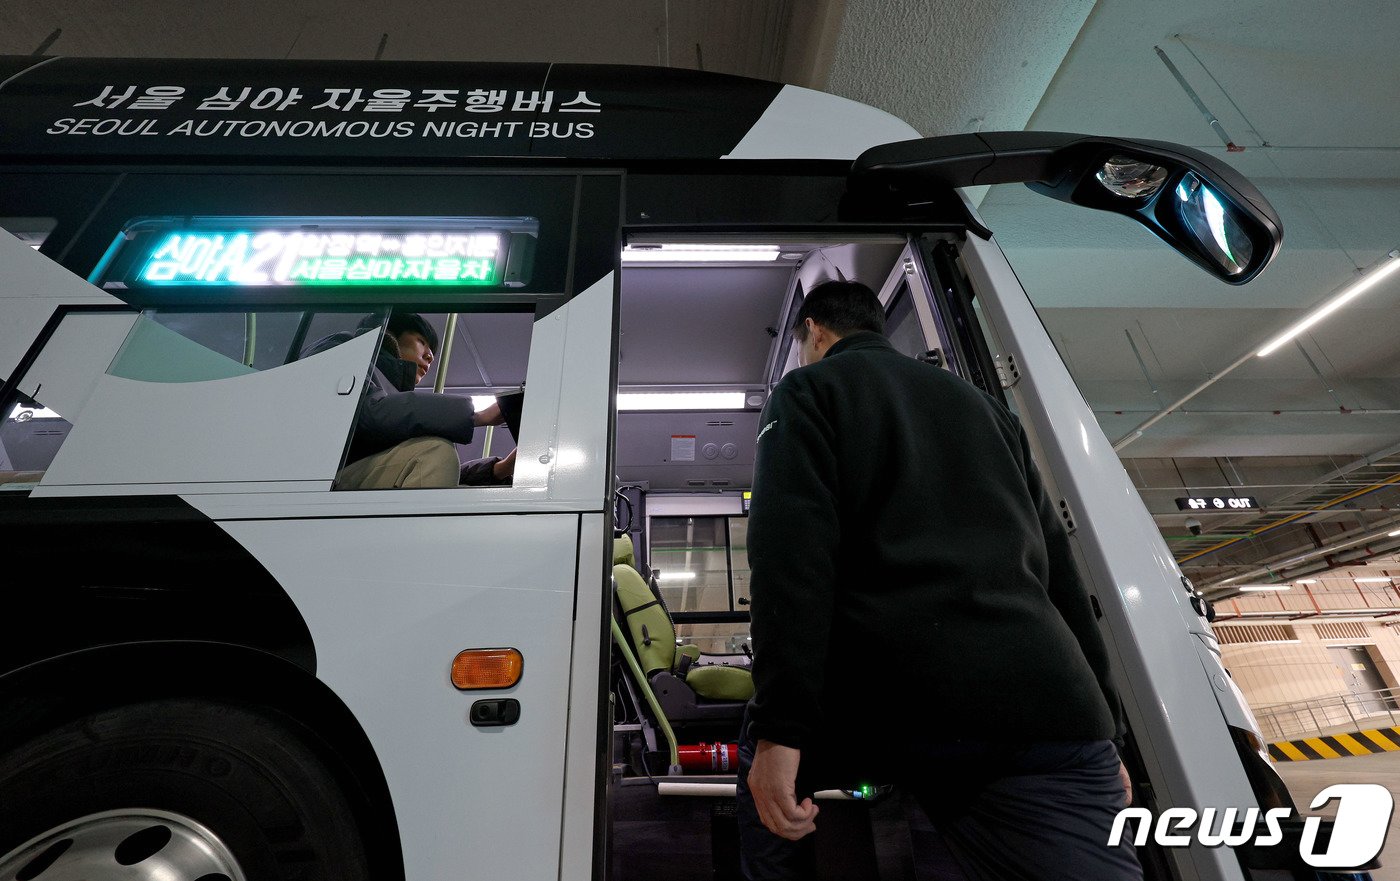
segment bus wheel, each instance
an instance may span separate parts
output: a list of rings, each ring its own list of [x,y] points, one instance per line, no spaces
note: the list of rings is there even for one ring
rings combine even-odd
[[[255,881],[293,878],[356,881],[370,877],[353,810],[331,773],[297,732],[295,726],[237,705],[184,699],[154,701],[101,711],[55,729],[0,757],[0,879],[122,881]]]

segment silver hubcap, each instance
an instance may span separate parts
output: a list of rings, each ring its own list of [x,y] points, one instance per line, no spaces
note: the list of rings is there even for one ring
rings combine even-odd
[[[126,809],[89,815],[72,821],[40,835],[0,858],[0,881],[247,881],[228,847],[210,829],[185,816],[152,809]]]

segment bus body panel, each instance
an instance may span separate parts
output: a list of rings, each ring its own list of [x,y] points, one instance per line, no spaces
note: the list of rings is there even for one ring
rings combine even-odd
[[[786,84],[744,137],[724,158],[729,159],[852,159],[871,146],[921,137],[917,130],[898,117],[873,107],[826,93]]]
[[[1134,486],[1084,400],[998,244],[969,235],[966,262],[989,322],[1001,338],[1003,356],[1013,354],[1020,367],[1017,398],[1021,419],[1043,453],[1047,479],[1067,502],[1078,528],[1073,536],[1106,620],[1104,636],[1115,659],[1116,682],[1157,793],[1158,807],[1247,806],[1257,802],[1226,726],[1214,686],[1202,669],[1197,637],[1181,624],[1181,605],[1190,605],[1175,562]],[[1170,851],[1178,860],[1188,860],[1201,878],[1242,878],[1234,851],[1194,846]]]
[[[609,449],[609,410],[615,273],[609,271],[559,309],[535,322],[531,345],[527,402],[514,480],[516,486],[546,488],[549,503],[602,510],[609,496],[609,478],[606,471]]]
[[[579,529],[577,514],[236,521],[221,526],[273,573],[304,615],[316,646],[319,676],[356,715],[375,749],[392,794],[408,881],[469,876],[543,881],[557,877],[564,768],[566,706]],[[466,648],[517,648],[525,658],[520,684],[505,690],[458,692],[448,677],[454,657]],[[467,716],[475,700],[513,698],[522,705],[518,724],[492,728],[472,726]]]
[[[206,483],[223,485],[227,491],[238,491],[240,482],[311,481],[328,490],[338,467],[379,337],[371,332],[318,354],[269,370],[202,382],[142,381],[109,374],[99,375],[89,402],[34,493],[41,498],[47,486],[121,485],[122,493],[149,494],[148,484]],[[268,432],[267,421],[276,422],[277,431]]]

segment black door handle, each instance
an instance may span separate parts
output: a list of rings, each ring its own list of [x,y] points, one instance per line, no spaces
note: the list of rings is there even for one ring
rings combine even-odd
[[[471,724],[478,727],[495,727],[512,725],[519,721],[521,713],[520,701],[513,699],[476,700],[472,705],[469,714]]]

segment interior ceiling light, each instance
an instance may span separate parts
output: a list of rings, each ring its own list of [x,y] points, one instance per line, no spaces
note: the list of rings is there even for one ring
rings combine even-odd
[[[626,246],[622,253],[623,263],[698,262],[770,262],[779,259],[780,249],[775,245],[686,244],[637,244]]]
[[[1262,348],[1256,353],[1260,357],[1267,356],[1278,348],[1301,334],[1349,302],[1367,291],[1400,269],[1400,249],[1393,249],[1385,255],[1381,262],[1320,306]]]
[[[1315,579],[1300,579],[1295,581],[1296,584],[1315,584],[1319,582]]]
[[[659,575],[659,580],[694,580],[698,574],[693,571],[668,571],[662,570]]]
[[[1388,537],[1395,537],[1400,536],[1400,530],[1396,530],[1388,533]]]
[[[662,393],[640,392],[619,392],[617,396],[617,409],[628,411],[663,411],[686,410],[713,411],[744,410],[746,405],[746,394],[742,391],[719,391],[715,392],[670,392]]]
[[[1390,583],[1393,579],[1389,577],[1360,577],[1352,579],[1358,583]]]
[[[1253,585],[1239,585],[1237,589],[1244,591],[1285,591],[1290,589],[1292,585],[1286,584],[1257,584]]]

